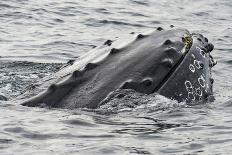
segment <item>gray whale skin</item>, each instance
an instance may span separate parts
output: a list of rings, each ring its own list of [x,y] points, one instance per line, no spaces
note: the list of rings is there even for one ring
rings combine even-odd
[[[44,79],[19,97],[23,101],[22,105],[29,106],[44,106],[48,107],[73,109],[78,108],[96,108],[100,106],[112,92],[118,89],[131,89],[141,93],[149,94],[153,93],[157,93],[180,102],[184,101],[188,103],[195,101],[205,100],[213,93],[212,89],[213,81],[211,77],[211,69],[216,63],[210,54],[214,47],[203,35],[191,33],[188,30],[179,28],[177,29],[164,30],[159,28],[150,34],[139,34],[129,43],[123,47],[117,48],[111,40],[106,41],[103,45],[95,48],[68,65],[56,73],[48,79]]]

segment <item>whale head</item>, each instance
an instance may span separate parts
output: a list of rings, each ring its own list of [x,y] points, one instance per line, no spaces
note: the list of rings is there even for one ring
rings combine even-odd
[[[23,105],[32,106],[38,106],[45,105],[50,107],[67,108],[76,108],[81,107],[96,108],[114,91],[118,89],[132,89],[138,92],[148,94],[157,93],[180,102],[184,101],[187,102],[198,101],[207,99],[212,94],[213,80],[211,76],[211,69],[216,63],[210,54],[214,47],[203,35],[192,33],[185,29],[172,29],[168,30],[159,29],[147,35],[140,34],[131,42],[123,47],[119,48],[115,47],[110,40],[98,47],[79,58],[69,66],[63,68],[60,72],[56,73],[52,80],[44,82],[49,84],[41,85],[42,89],[48,87],[48,89],[43,89],[40,94],[24,101]]]

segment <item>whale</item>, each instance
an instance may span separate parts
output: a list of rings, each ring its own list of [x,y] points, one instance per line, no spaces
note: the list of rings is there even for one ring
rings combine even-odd
[[[69,61],[66,66],[54,74],[34,84],[24,93],[17,98],[22,101],[21,104],[25,106],[34,107],[64,108],[68,109],[83,108],[89,108],[94,109],[102,105],[109,95],[116,90],[121,89],[131,89],[137,92],[147,94],[157,93],[171,99],[181,102],[189,103],[206,100],[213,95],[213,85],[214,81],[211,73],[211,69],[216,63],[211,54],[215,46],[207,40],[202,34],[194,33],[190,33],[187,29],[181,28],[172,28],[165,30],[160,27],[155,30],[147,34],[138,34],[128,43],[122,46],[115,44],[115,41],[107,40],[104,44],[93,49],[75,60]]]

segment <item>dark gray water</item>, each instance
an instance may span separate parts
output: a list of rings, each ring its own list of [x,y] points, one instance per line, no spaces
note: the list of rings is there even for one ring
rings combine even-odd
[[[11,154],[86,154],[171,154],[231,154],[232,148],[232,46],[232,0],[175,0],[171,1],[165,0],[119,0],[115,1],[105,0],[60,0],[59,2],[51,0],[0,0],[0,100],[6,99],[10,100],[26,90],[27,86],[59,70],[63,63],[82,55],[93,47],[102,44],[106,39],[128,38],[131,32],[146,32],[160,26],[167,28],[172,24],[178,27],[183,27],[195,32],[203,33],[216,46],[213,55],[219,63],[213,69],[213,76],[215,80],[214,90],[216,100],[212,103],[206,103],[195,106],[188,106],[184,103],[178,103],[158,95],[144,95],[133,92],[128,93],[140,104],[134,105],[122,102],[116,106],[111,106],[110,103],[94,112],[84,109],[71,110],[31,108],[20,106],[10,101],[6,102],[0,101],[0,154],[6,155]]]

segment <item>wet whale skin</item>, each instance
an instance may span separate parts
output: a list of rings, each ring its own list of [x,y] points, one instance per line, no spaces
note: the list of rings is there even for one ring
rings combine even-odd
[[[132,89],[138,92],[147,94],[158,93],[169,98],[174,99],[180,102],[184,101],[187,102],[198,101],[207,99],[213,92],[212,88],[213,82],[211,75],[211,67],[215,65],[215,62],[210,54],[213,49],[213,45],[209,43],[207,38],[200,34],[191,34],[187,29],[175,29],[165,30],[159,29],[147,35],[140,34],[133,40],[125,46],[118,48],[109,40],[102,45],[94,49],[59,71],[49,78],[40,82],[37,86],[19,97],[23,101],[22,105],[31,106],[44,106],[58,108],[66,108],[71,109],[87,107],[88,108],[96,108],[114,91],[118,89]]]

